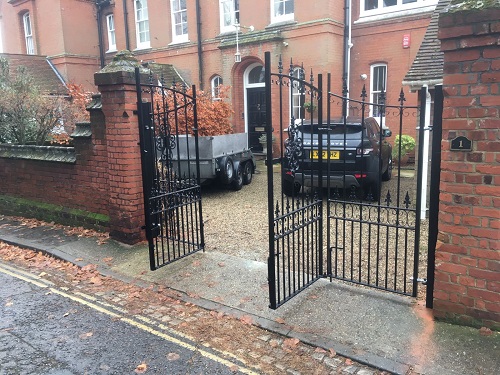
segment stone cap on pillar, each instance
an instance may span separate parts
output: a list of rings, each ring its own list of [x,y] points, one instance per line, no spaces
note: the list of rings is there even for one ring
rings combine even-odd
[[[140,64],[130,51],[126,50],[122,50],[114,55],[112,62],[96,73],[94,75],[94,81],[97,86],[104,85],[129,84],[135,84],[135,67],[140,69],[142,83],[143,82],[147,82],[149,71]]]

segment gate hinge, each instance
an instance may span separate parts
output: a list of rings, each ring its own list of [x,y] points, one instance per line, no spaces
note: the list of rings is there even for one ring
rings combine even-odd
[[[425,278],[417,278],[417,282],[422,283],[422,285],[427,285],[427,279]],[[414,282],[413,281],[413,277],[410,277],[410,281]]]

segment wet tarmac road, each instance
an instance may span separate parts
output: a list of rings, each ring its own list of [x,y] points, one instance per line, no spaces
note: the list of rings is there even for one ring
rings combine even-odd
[[[198,348],[197,344],[181,337],[174,337],[154,327],[122,313],[118,307],[110,305],[104,306],[92,302],[90,297],[83,294],[73,293],[56,286],[43,279],[0,263],[0,375],[28,374],[53,375],[88,374],[234,374],[237,365],[240,373],[254,373],[237,363],[228,361],[216,353],[212,353],[205,348]]]

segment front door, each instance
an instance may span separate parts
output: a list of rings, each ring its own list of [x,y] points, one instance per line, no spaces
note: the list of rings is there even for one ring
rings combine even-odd
[[[247,101],[248,135],[248,139],[249,147],[255,152],[262,152],[263,148],[259,141],[259,137],[265,133],[266,119],[265,87],[259,87],[255,88],[247,88]]]

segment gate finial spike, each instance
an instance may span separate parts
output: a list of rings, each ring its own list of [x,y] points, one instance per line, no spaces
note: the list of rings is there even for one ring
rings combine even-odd
[[[408,209],[410,204],[411,204],[411,202],[410,197],[408,192],[407,190],[404,202],[405,204],[406,209]]]
[[[293,76],[293,74],[294,70],[292,58],[290,58],[290,64],[289,68],[290,76],[294,77]]]
[[[279,202],[277,200],[276,202],[275,217],[278,217],[280,212],[279,206]]]
[[[403,89],[404,88],[401,88],[400,95],[399,94],[399,99],[398,99],[399,101],[401,106],[403,106],[403,104],[406,100],[405,95]]]
[[[279,74],[281,74],[283,70],[282,56],[280,53],[278,63],[278,70]]]
[[[313,71],[311,67],[310,72],[310,81],[311,85],[313,85],[314,79]],[[304,72],[304,67],[302,62],[302,69]]]
[[[361,94],[360,98],[361,96],[363,103],[366,99],[367,95],[366,89],[366,85],[364,83],[363,86]]]
[[[392,201],[389,189],[388,191],[385,199],[385,201],[388,207],[390,206],[390,204]]]

